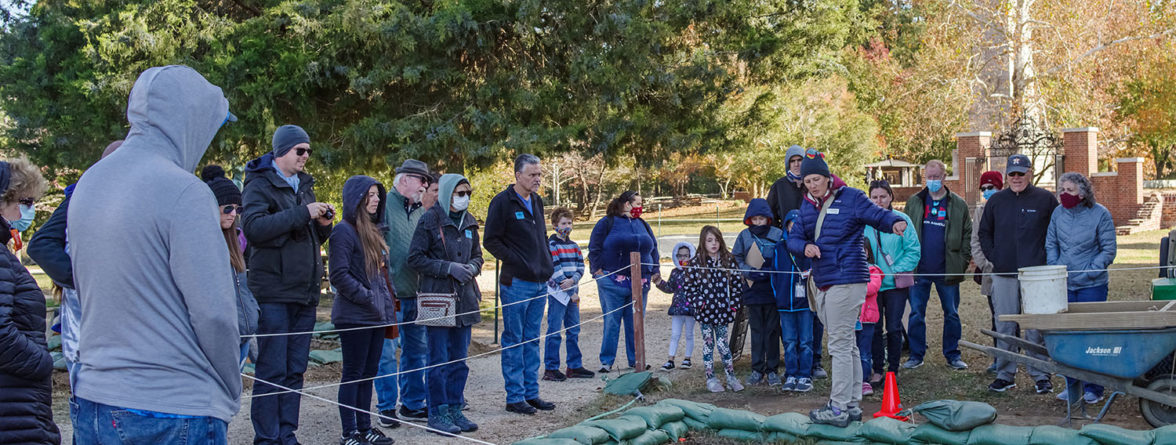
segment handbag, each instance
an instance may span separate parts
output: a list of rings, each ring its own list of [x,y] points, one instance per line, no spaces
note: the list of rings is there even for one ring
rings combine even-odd
[[[454,291],[450,293],[417,293],[417,313],[416,324],[424,326],[439,327],[456,327],[457,293],[454,285]],[[447,252],[447,243],[441,226],[437,228],[445,251]],[[447,277],[452,287],[452,278]]]
[[[892,273],[896,288],[900,289],[912,287],[914,283],[914,277],[913,272],[896,272]],[[889,254],[883,253],[881,255],[888,266],[893,270],[893,260]],[[873,241],[878,248],[874,251],[877,253],[881,253],[880,239],[876,237]],[[875,254],[875,258],[879,255]]]

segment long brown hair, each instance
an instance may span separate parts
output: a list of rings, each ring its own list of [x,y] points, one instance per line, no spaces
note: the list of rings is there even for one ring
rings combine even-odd
[[[373,274],[379,271],[384,265],[384,256],[388,248],[384,238],[381,233],[377,224],[372,221],[370,216],[366,209],[369,199],[366,190],[358,205],[355,214],[355,227],[361,242],[368,274]]]
[[[222,229],[223,235],[226,241],[228,247],[231,265],[237,273],[245,272],[246,268],[236,229],[236,220],[233,225],[227,229]]]
[[[734,264],[734,257],[730,252],[725,243],[721,230],[714,225],[706,225],[701,229],[697,252],[695,258],[692,262],[693,265],[703,267],[709,255],[706,248],[706,238],[708,234],[713,234],[719,244],[719,249],[718,253],[720,265],[729,265]]]

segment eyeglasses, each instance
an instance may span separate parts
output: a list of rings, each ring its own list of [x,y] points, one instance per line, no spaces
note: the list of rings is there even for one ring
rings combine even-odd
[[[242,206],[234,205],[227,205],[222,209],[222,213],[228,215],[228,214],[239,213],[243,208]]]
[[[35,199],[31,197],[27,197],[18,200],[19,203],[30,207],[34,205],[35,201]]]
[[[295,151],[296,155],[299,156],[309,155],[312,153],[312,149],[308,148],[296,148]]]
[[[689,259],[690,257],[690,255],[682,255],[680,254],[675,256],[678,259]]]
[[[454,196],[461,197],[462,197],[472,196],[472,191],[456,191],[455,193],[454,191]]]
[[[1011,172],[1006,174],[1009,176],[1012,177],[1020,177],[1025,176],[1025,173],[1023,172]]]

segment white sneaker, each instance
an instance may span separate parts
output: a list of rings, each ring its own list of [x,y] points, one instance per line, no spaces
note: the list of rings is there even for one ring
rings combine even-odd
[[[745,388],[739,381],[737,377],[733,376],[728,376],[727,383],[730,388],[733,392],[737,392],[741,391]]]
[[[711,378],[707,379],[706,386],[708,391],[716,393],[720,392],[724,392],[725,390],[723,386],[717,378]]]

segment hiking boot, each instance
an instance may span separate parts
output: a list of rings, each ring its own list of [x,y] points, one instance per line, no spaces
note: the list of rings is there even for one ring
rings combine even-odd
[[[520,414],[529,415],[534,415],[536,412],[535,408],[524,402],[515,402],[506,404],[506,411]]]
[[[902,364],[903,369],[915,369],[923,365],[923,360],[912,358]]]
[[[1035,392],[1038,394],[1047,394],[1052,393],[1053,389],[1051,381],[1047,379],[1043,380],[1035,382]]]
[[[1017,387],[1014,382],[998,378],[991,383],[988,387],[989,390],[995,392],[1000,392],[1002,393],[1009,389]]]
[[[862,382],[862,395],[864,396],[868,396],[874,394],[874,391],[870,383],[866,382]]]
[[[566,374],[568,378],[591,378],[595,377],[595,373],[586,369],[582,367],[578,367],[580,368],[568,369]]]
[[[1103,400],[1103,395],[1099,395],[1095,393],[1087,390],[1084,394],[1083,399],[1086,404],[1097,404]]]
[[[968,366],[961,358],[955,358],[957,359],[950,360],[948,364],[949,367],[955,370],[963,370],[968,368]]]
[[[716,393],[720,392],[724,392],[725,390],[723,386],[717,378],[708,378],[706,384],[706,388],[711,392]]]
[[[730,389],[734,392],[738,392],[743,390],[744,386],[740,383],[738,378],[732,374],[727,377],[727,384]]]
[[[435,408],[435,412],[428,416],[427,426],[432,429],[429,431],[444,436],[455,436],[461,433],[461,429],[454,425],[448,411],[448,405],[441,405]]]
[[[537,410],[550,411],[555,409],[555,404],[550,402],[545,401],[539,398],[532,399],[526,400],[526,403]]]
[[[780,389],[782,391],[795,391],[797,386],[797,379],[794,377],[787,377]]]
[[[558,369],[554,370],[549,369],[545,371],[542,380],[559,382],[567,380],[567,377],[561,372]]]
[[[428,418],[428,414],[426,410],[422,409],[416,410],[410,409],[403,405],[400,406],[399,413],[399,418],[405,420],[425,420]]]
[[[664,363],[660,368],[664,371],[669,371],[674,369],[675,367],[673,360],[668,360],[668,361]]]
[[[692,367],[692,363],[690,358],[688,357],[682,361],[681,365],[681,369],[689,369]]]
[[[779,386],[781,383],[781,379],[778,374],[774,372],[770,372],[767,376],[767,382],[770,387]]]
[[[372,428],[361,434],[363,438],[369,445],[392,445],[396,442],[387,436],[380,430],[376,428]]]
[[[811,378],[798,378],[795,389],[796,392],[807,392],[813,390],[813,384]]]
[[[820,365],[816,365],[812,370],[812,379],[823,379],[828,378],[828,374],[826,370]]]
[[[747,380],[747,385],[759,385],[763,380],[763,374],[757,371],[753,370]]]
[[[838,409],[829,402],[823,407],[819,409],[811,411],[809,415],[810,419],[813,423],[830,425],[842,428],[847,427],[851,421],[848,414],[845,410]]]
[[[339,444],[342,445],[367,445],[367,442],[363,440],[362,434],[358,431],[353,431],[352,433],[341,437]]]
[[[380,426],[393,429],[400,427],[400,422],[396,418],[396,412],[395,408],[390,410],[385,410],[379,411],[379,414],[377,422]]]
[[[451,405],[448,412],[453,424],[463,432],[473,432],[478,430],[478,424],[474,423],[464,416],[460,409],[456,409]]]

